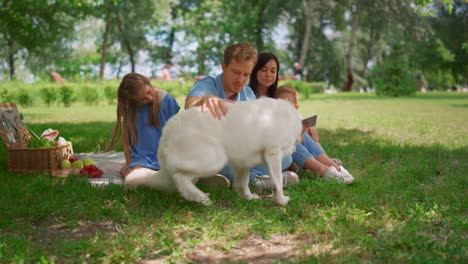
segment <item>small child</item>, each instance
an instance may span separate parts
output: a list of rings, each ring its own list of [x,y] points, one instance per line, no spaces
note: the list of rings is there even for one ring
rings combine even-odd
[[[338,180],[344,184],[350,184],[354,181],[354,177],[342,166],[338,166],[333,160],[328,157],[319,143],[318,143],[318,135],[314,129],[312,129],[312,135],[317,137],[317,140],[314,141],[308,133],[304,132],[304,141],[296,145],[296,152],[292,154],[293,159],[293,163],[301,168],[311,170],[319,174],[319,176],[325,179],[334,179]],[[299,94],[294,87],[287,85],[279,86],[274,94],[274,98],[288,100],[297,110],[299,107]]]

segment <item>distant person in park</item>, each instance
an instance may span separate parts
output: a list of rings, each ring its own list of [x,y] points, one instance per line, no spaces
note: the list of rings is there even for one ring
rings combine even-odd
[[[65,80],[59,73],[55,72],[51,72],[50,75],[50,77],[52,82],[63,83],[65,82]]]
[[[172,63],[172,65],[169,69],[169,72],[171,80],[177,80],[179,77],[180,73],[178,67],[179,66],[175,63]]]
[[[180,108],[174,97],[170,94],[158,88],[151,85],[150,80],[146,77],[137,73],[129,73],[124,76],[118,89],[117,120],[111,139],[106,151],[110,151],[114,146],[117,141],[119,136],[122,135],[122,143],[126,161],[126,165],[119,171],[123,178],[136,168],[144,168],[157,171],[160,168],[157,156],[158,148],[162,130],[168,119],[177,113]]]
[[[294,70],[293,75],[294,79],[299,80],[303,80],[303,74],[301,66],[298,61],[293,64]]]
[[[210,111],[214,118],[220,118],[227,113],[225,104],[241,101],[245,101],[256,100],[256,96],[250,87],[246,85],[253,68],[256,63],[257,54],[254,48],[248,42],[242,42],[231,45],[225,49],[223,62],[221,63],[222,73],[215,77],[206,77],[197,81],[190,90],[185,102],[185,109],[196,106],[201,106],[202,111]],[[255,190],[260,191],[271,188],[271,177],[264,175],[268,173],[267,167],[263,165],[254,168],[250,170],[250,182],[255,185]],[[298,175],[292,172],[283,172],[283,182],[285,185],[298,183]],[[219,174],[227,177],[232,181],[232,169],[228,164]],[[284,170],[289,167],[292,162],[292,156],[283,159],[282,169]]]
[[[162,79],[166,81],[171,80],[171,76],[170,74],[169,67],[168,65],[164,65],[163,69],[162,78]]]
[[[308,128],[304,135],[304,141],[296,146],[296,152],[292,154],[293,161],[292,170],[299,168],[313,171],[317,173],[322,177],[329,178],[342,178],[341,170],[340,166],[327,156],[320,144],[318,134],[314,128]],[[258,55],[257,62],[250,77],[249,85],[257,98],[264,96],[276,98],[279,95],[288,95],[284,91],[278,92],[278,77],[280,66],[278,59],[273,53],[262,53]],[[281,90],[291,90],[289,94],[295,98],[292,103],[298,109],[298,101],[299,95],[293,87],[283,88]],[[341,166],[341,161],[337,160]]]

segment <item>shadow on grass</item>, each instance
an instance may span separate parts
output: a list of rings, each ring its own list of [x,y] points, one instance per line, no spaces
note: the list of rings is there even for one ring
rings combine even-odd
[[[205,233],[214,237],[233,237],[232,233],[241,232],[234,240],[250,235],[267,236],[271,233],[315,232],[303,243],[320,243],[320,234],[327,236],[332,240],[364,245],[377,254],[388,257],[386,247],[399,247],[401,235],[405,235],[414,250],[426,251],[418,247],[421,233],[432,228],[437,232],[456,227],[454,223],[461,222],[465,211],[468,161],[468,149],[465,145],[452,151],[441,145],[425,146],[411,146],[395,144],[384,138],[376,137],[373,132],[354,129],[343,129],[331,130],[319,129],[322,144],[330,156],[342,159],[346,167],[356,178],[356,184],[346,186],[321,180],[309,173],[301,172],[302,180],[285,191],[292,199],[285,208],[275,206],[264,193],[261,200],[248,201],[241,199],[235,191],[201,187],[208,192],[215,205],[206,207],[185,200],[177,193],[166,193],[144,188],[126,191],[120,184],[99,188],[91,187],[86,180],[77,176],[70,177],[64,184],[46,174],[18,175],[6,172],[6,157],[4,148],[0,149],[1,156],[0,181],[0,209],[2,213],[0,220],[0,230],[9,237],[22,237],[36,248],[42,249],[46,243],[53,245],[55,240],[45,242],[41,239],[58,223],[63,227],[62,232],[54,237],[68,237],[70,230],[84,221],[100,224],[110,222],[112,226],[117,225],[123,237],[150,232],[159,236],[175,250],[178,246],[171,234],[184,228],[199,235]],[[107,139],[113,126],[112,123],[94,122],[81,124],[55,124],[33,125],[33,129],[57,128],[65,138],[73,141],[76,152],[89,152],[98,150]],[[385,232],[377,228],[385,225],[383,216],[391,220],[412,223],[409,227],[400,227],[394,232]],[[428,214],[439,214],[442,220],[433,222],[426,220]],[[112,244],[111,238],[100,241],[106,245]],[[390,236],[380,243],[382,235]],[[456,237],[461,237],[460,231],[456,230]],[[449,249],[444,248],[445,253],[452,254]],[[180,233],[180,241],[186,233]]]
[[[390,202],[407,201],[420,202],[429,201],[440,198],[439,202],[448,199],[456,203],[460,202],[459,192],[463,192],[461,187],[468,183],[468,179],[464,175],[468,168],[468,146],[462,146],[453,150],[441,145],[422,146],[400,145],[384,138],[378,137],[371,131],[363,131],[355,129],[345,129],[329,130],[319,129],[322,145],[330,157],[336,157],[341,159],[346,167],[355,177],[357,181],[354,187],[358,193],[365,190],[368,194],[368,198],[373,198],[373,202],[357,199],[353,202],[363,207],[372,206],[381,203],[385,204]],[[332,202],[340,203],[345,200],[337,199]]]
[[[427,146],[417,146],[397,145],[384,138],[375,137],[373,131],[363,131],[355,129],[343,129],[331,130],[319,129],[322,144],[329,156],[339,158],[344,162],[345,166],[356,178],[356,183],[351,186],[343,186],[316,179],[304,179],[297,185],[288,190],[292,198],[291,207],[298,203],[323,204],[329,204],[352,203],[359,207],[368,208],[389,203],[398,203],[403,196],[413,201],[425,201],[440,198],[440,203],[446,198],[458,203],[461,197],[454,194],[464,190],[460,187],[466,185],[467,181],[464,175],[468,168],[468,148],[464,146],[457,149],[451,150],[439,145]],[[99,151],[107,143],[114,123],[96,122],[79,124],[59,124],[55,123],[30,125],[34,129],[39,131],[51,127],[60,130],[60,135],[73,142],[75,153]],[[146,215],[151,212],[170,210],[174,208],[186,207],[201,208],[200,206],[183,200],[180,195],[164,193],[142,188],[141,190],[127,192],[119,191],[117,196],[124,196],[127,209],[137,214]],[[226,208],[238,208],[238,203],[248,207],[257,202],[241,200],[233,190],[228,191],[213,189],[211,196],[216,203]],[[0,149],[0,172],[4,177],[11,178],[14,174],[6,173],[7,163],[5,150],[3,145]],[[79,202],[83,199],[72,195],[62,198],[70,203]],[[101,199],[116,199],[123,202],[122,197],[106,196]],[[28,185],[31,177],[16,177],[22,179],[29,179],[19,185]],[[101,196],[100,191],[92,191],[93,195]],[[447,192],[435,191],[435,184],[439,190],[443,189]],[[261,201],[262,206],[272,207]],[[142,208],[158,208],[146,211]],[[73,192],[74,187],[66,191]],[[59,187],[46,187],[54,189]],[[8,178],[3,180],[8,183]],[[66,213],[61,217],[67,217]],[[428,191],[433,194],[428,195]]]

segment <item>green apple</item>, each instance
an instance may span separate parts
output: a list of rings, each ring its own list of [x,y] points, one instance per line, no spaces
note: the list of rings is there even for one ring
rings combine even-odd
[[[72,166],[71,162],[67,159],[63,159],[65,160],[62,160],[60,164],[60,168],[63,169],[70,168]]]
[[[94,161],[90,158],[87,157],[82,160],[84,166],[93,165],[94,163]]]
[[[78,160],[74,161],[71,165],[71,167],[76,168],[82,168],[84,167],[83,164],[82,160]]]

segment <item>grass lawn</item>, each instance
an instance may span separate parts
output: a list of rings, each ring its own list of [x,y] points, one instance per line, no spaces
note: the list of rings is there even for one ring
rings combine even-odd
[[[127,191],[117,184],[97,189],[78,177],[71,177],[63,184],[56,184],[53,178],[46,174],[20,175],[8,173],[6,153],[2,144],[0,151],[0,263],[83,263],[236,262],[377,263],[468,263],[467,227],[468,115],[468,94],[446,93],[434,93],[405,98],[381,98],[365,94],[314,95],[310,100],[300,102],[303,116],[318,114],[317,126],[322,145],[330,156],[342,159],[346,167],[356,178],[356,184],[346,186],[320,180],[312,172],[300,171],[301,182],[285,191],[292,199],[285,208],[274,206],[264,193],[264,199],[249,201],[240,199],[234,190],[206,189],[215,204],[206,208],[184,200],[176,193],[164,193],[144,188]],[[115,107],[105,105],[91,106],[76,104],[69,108],[48,107],[20,108],[29,127],[38,133],[49,127],[60,130],[60,135],[72,141],[75,153],[101,150],[106,142],[113,126]]]

